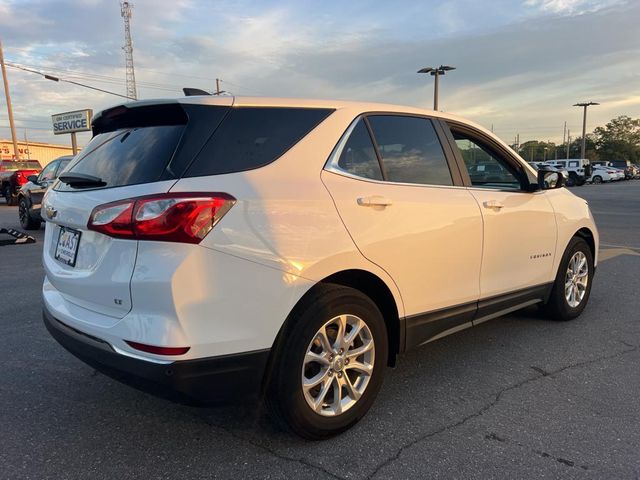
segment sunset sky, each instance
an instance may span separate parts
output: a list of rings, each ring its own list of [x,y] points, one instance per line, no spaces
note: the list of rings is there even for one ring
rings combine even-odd
[[[510,143],[518,132],[521,142],[534,138],[561,142],[564,120],[577,136],[581,127],[581,111],[571,104],[589,99],[603,104],[590,109],[588,131],[618,115],[640,116],[640,43],[638,36],[640,1],[540,0],[501,0],[486,2],[468,0],[375,2],[367,1],[224,1],[215,2],[138,0],[134,2],[132,28],[138,95],[143,99],[180,96],[182,86],[214,90],[216,77],[222,79],[222,88],[232,94],[356,99],[432,107],[433,77],[415,73],[420,67],[447,64],[458,67],[441,80],[440,108],[494,128],[496,133]],[[0,37],[4,45],[6,61],[119,93],[125,94],[123,42],[124,36],[119,4],[117,0],[19,1],[0,0]],[[68,142],[68,137],[53,137],[50,118],[53,113],[85,108],[102,109],[124,100],[69,84],[51,82],[37,75],[10,68],[8,72],[18,136],[40,141]],[[4,95],[0,97],[0,139],[10,137]],[[79,137],[80,145],[88,142],[88,133]]]

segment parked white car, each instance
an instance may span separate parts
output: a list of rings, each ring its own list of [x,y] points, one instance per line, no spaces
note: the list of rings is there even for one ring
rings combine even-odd
[[[233,97],[188,97],[175,100],[133,102],[103,111],[93,121],[94,138],[73,161],[44,198],[44,321],[51,334],[72,353],[104,372],[119,371],[118,378],[144,378],[200,400],[236,399],[251,394],[263,396],[276,416],[297,433],[308,438],[323,438],[346,430],[366,414],[381,387],[385,370],[402,352],[529,305],[540,304],[552,319],[568,320],[580,315],[587,303],[597,262],[599,235],[587,203],[564,188],[558,172],[536,172],[491,132],[452,115],[409,107],[355,102]]]
[[[598,184],[608,182],[620,179],[619,173],[615,170],[605,166],[600,165],[596,165],[592,167],[592,173],[588,180],[589,183]]]

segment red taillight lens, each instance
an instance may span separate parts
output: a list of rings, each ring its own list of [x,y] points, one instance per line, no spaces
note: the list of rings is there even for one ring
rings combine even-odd
[[[210,232],[213,227],[235,203],[235,199],[228,194],[220,193],[169,193],[124,200],[98,206],[93,210],[87,226],[91,230],[97,231],[116,238],[128,238],[140,240],[152,240],[191,243],[197,244]]]
[[[136,342],[130,341],[125,340],[125,342],[133,348],[142,351],[159,355],[183,355],[189,351],[190,347],[165,347],[149,345],[144,344]]]

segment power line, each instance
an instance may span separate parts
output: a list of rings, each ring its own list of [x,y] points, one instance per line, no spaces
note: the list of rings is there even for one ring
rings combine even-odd
[[[36,70],[40,73],[50,73],[59,76],[63,75],[67,78],[75,78],[83,80],[91,80],[95,82],[119,85],[125,85],[125,81],[118,77],[114,77],[106,75],[94,74],[83,72],[45,67],[36,66],[17,62],[7,62],[7,65],[11,65],[15,68]],[[137,84],[145,87],[146,88],[170,91],[174,91],[183,88],[177,85],[164,84],[151,82],[138,82]]]
[[[133,98],[113,92],[103,89],[96,87],[65,79],[50,75],[34,70],[26,68],[16,65],[7,63],[7,66],[43,76],[46,79],[58,82],[64,82],[80,86],[101,92],[113,95],[131,100],[136,100]]]

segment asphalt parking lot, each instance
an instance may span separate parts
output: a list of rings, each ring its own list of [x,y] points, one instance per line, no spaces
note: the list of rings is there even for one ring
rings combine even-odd
[[[48,335],[41,321],[40,289],[43,273],[40,263],[43,229],[35,233],[38,244],[0,247],[0,449],[0,478],[66,479],[81,478],[399,478],[640,478],[640,180],[608,185],[586,186],[571,190],[589,201],[600,229],[602,253],[588,308],[579,319],[566,323],[547,322],[532,308],[431,343],[401,357],[397,369],[388,369],[384,387],[371,412],[353,430],[326,442],[306,442],[276,429],[261,409],[251,405],[204,408],[183,406],[144,394],[99,374],[69,354]],[[18,227],[16,208],[0,203],[0,227]]]

